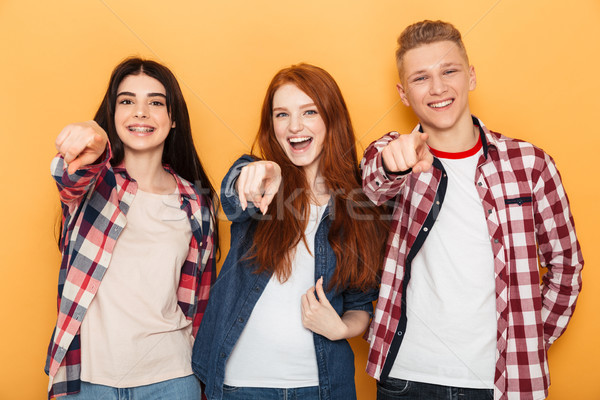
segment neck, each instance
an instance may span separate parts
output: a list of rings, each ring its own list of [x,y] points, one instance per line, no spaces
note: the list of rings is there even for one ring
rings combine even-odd
[[[446,129],[437,129],[434,127],[430,127],[423,125],[423,130],[429,134],[428,145],[438,150],[445,152],[451,152],[455,153],[469,150],[476,144],[479,135],[479,131],[473,123],[470,113],[468,113],[455,124],[452,128]]]
[[[147,192],[161,194],[170,194],[175,190],[176,184],[174,177],[162,167],[162,154],[157,152],[151,154],[147,153],[138,153],[125,151],[124,164],[130,177],[136,181],[139,189]]]
[[[325,180],[319,172],[317,168],[311,168],[309,169],[305,169],[305,174],[311,191],[310,195],[311,203],[319,205],[323,205],[327,203],[330,197],[330,193],[329,189]]]

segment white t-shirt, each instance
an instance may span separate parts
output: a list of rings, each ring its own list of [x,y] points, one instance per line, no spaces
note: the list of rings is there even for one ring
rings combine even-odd
[[[81,325],[81,380],[88,382],[121,388],[145,385],[185,376],[191,375],[192,323],[188,321],[178,305],[176,293],[179,285],[182,266],[187,256],[192,233],[186,213],[180,209],[178,194],[162,195],[143,192],[139,188],[127,214],[127,223],[116,243],[109,267]]]
[[[411,277],[407,289],[407,325],[405,335],[390,373],[390,377],[440,385],[475,388],[493,388],[495,365],[496,341],[496,315],[494,269],[493,256],[483,206],[474,184],[477,163],[482,153],[480,141],[477,146],[469,152],[455,154],[455,158],[443,158],[438,154],[448,176],[447,191],[439,214],[424,244],[412,262]]]
[[[251,387],[289,388],[315,386],[319,384],[317,363],[312,332],[303,327],[301,319],[301,296],[311,287],[315,285],[314,241],[320,219],[326,207],[311,205],[310,215],[305,234],[308,249],[301,240],[295,250],[290,278],[283,284],[273,275],[255,306],[226,364],[224,383],[231,386]]]

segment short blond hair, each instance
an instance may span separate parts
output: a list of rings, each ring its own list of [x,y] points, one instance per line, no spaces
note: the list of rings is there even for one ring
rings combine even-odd
[[[397,39],[398,47],[396,54],[397,69],[402,79],[402,66],[403,58],[406,52],[422,45],[443,41],[450,41],[455,43],[466,58],[467,64],[469,63],[467,53],[462,38],[461,33],[450,23],[438,20],[436,21],[424,20],[413,24],[404,29],[404,30]]]

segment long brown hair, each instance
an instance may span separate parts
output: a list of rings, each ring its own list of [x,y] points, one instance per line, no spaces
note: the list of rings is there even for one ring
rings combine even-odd
[[[258,272],[268,271],[274,273],[282,283],[291,276],[291,250],[302,241],[306,242],[304,234],[307,224],[312,190],[302,167],[295,166],[288,158],[275,137],[272,116],[273,97],[276,91],[285,84],[293,84],[313,100],[327,129],[319,166],[319,172],[331,193],[330,210],[331,225],[328,239],[336,256],[337,266],[328,288],[342,289],[346,287],[365,289],[376,286],[378,282],[378,272],[383,262],[383,247],[387,234],[387,225],[380,216],[380,210],[374,207],[361,190],[360,172],[358,167],[354,133],[349,114],[340,90],[332,76],[321,68],[307,64],[298,64],[282,70],[275,75],[268,88],[262,107],[260,125],[253,147],[253,154],[258,146],[261,158],[276,162],[281,167],[282,183],[264,218],[260,220],[255,232],[251,256],[258,264]]]
[[[127,76],[144,74],[158,80],[166,89],[166,105],[172,121],[176,123],[176,127],[171,129],[165,141],[162,157],[162,163],[167,164],[179,175],[193,184],[201,196],[205,198],[210,206],[210,213],[214,231],[215,254],[218,259],[220,252],[218,234],[218,221],[217,214],[219,206],[218,196],[204,168],[196,151],[191,131],[191,126],[188,109],[180,87],[176,78],[169,68],[155,61],[136,57],[132,57],[124,60],[113,69],[108,87],[101,103],[93,119],[107,132],[113,154],[111,161],[112,165],[119,165],[124,160],[124,146],[116,131],[114,119],[118,86]]]

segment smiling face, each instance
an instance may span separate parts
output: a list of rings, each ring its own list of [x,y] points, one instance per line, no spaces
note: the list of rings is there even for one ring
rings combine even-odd
[[[114,119],[117,133],[124,146],[125,154],[153,152],[158,152],[162,155],[165,140],[171,130],[176,125],[171,120],[166,103],[166,91],[163,85],[156,79],[142,73],[138,75],[130,75],[124,78],[118,86]]]
[[[317,172],[327,129],[314,101],[294,84],[284,84],[274,93],[272,105],[272,118],[275,135],[279,144],[287,156],[294,165],[303,167],[309,179],[314,179]]]
[[[404,105],[411,107],[417,116],[425,132],[432,134],[451,132],[462,126],[472,126],[471,117],[468,101],[468,92],[476,88],[476,80],[474,68],[469,66],[465,55],[453,41],[440,41],[422,45],[406,52],[403,56],[401,82],[397,87]]]

